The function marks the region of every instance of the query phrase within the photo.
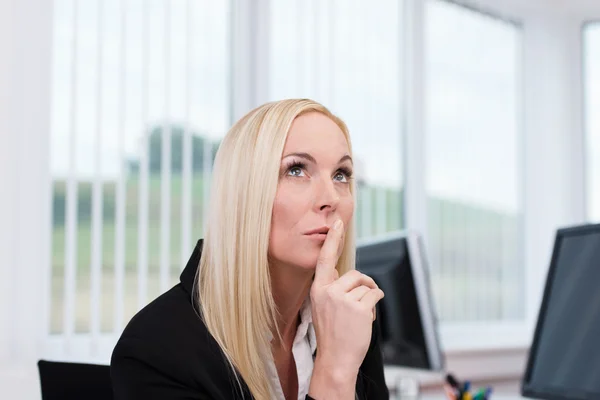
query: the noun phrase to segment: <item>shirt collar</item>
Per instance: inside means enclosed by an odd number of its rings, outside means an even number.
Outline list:
[[[312,311],[310,299],[310,296],[307,296],[301,308],[300,313],[300,323],[298,327],[296,336],[295,341],[302,340],[308,337],[311,353],[314,354],[316,350],[317,343],[316,342],[316,333],[314,327],[312,316]]]
[[[310,297],[307,296],[301,307],[300,312],[300,323],[297,329],[293,344],[295,344],[303,340],[308,340],[312,355],[314,355],[317,345],[316,338],[316,334],[312,318],[312,311],[311,306]],[[268,336],[269,341],[273,341],[273,336],[270,332]]]

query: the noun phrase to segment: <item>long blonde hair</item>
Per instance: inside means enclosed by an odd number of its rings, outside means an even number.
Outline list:
[[[265,104],[249,112],[232,127],[223,140],[216,155],[211,188],[209,212],[196,286],[196,298],[203,321],[223,352],[239,384],[239,376],[243,379],[255,399],[271,399],[273,394],[265,361],[271,356],[270,339],[273,332],[278,334],[276,320],[277,310],[273,298],[267,258],[273,205],[278,184],[281,157],[291,124],[298,116],[311,112],[319,112],[333,120],[344,133],[351,154],[351,145],[348,130],[344,122],[319,103],[306,99],[289,99]],[[354,268],[355,252],[354,223],[348,225],[343,251],[336,267],[340,275]],[[351,191],[354,196],[355,190],[351,183]]]

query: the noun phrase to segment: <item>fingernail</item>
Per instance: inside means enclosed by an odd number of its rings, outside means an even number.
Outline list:
[[[334,229],[338,230],[341,229],[342,225],[342,221],[338,219],[334,224]]]

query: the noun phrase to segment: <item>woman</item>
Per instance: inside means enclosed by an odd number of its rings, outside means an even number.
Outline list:
[[[128,324],[113,352],[111,372],[116,399],[332,399],[387,399],[375,312],[376,303],[384,296],[373,280],[354,269],[355,244],[353,223],[354,195],[350,138],[345,124],[322,105],[309,100],[285,100],[264,105],[252,111],[235,124],[223,140],[216,156],[209,209],[210,215],[204,240],[199,242],[181,277],[181,282],[139,312]]]

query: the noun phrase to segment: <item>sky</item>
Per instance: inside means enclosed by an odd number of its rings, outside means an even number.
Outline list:
[[[65,176],[69,170],[69,137],[73,126],[77,137],[75,167],[79,177],[92,177],[95,172],[95,154],[99,154],[100,176],[109,179],[118,175],[122,157],[138,158],[143,128],[168,121],[181,124],[188,120],[190,128],[217,140],[230,128],[230,105],[229,3],[225,1],[196,0],[189,2],[175,1],[151,0],[129,0],[125,22],[125,61],[122,69],[120,53],[122,20],[120,0],[78,1],[75,98],[72,94],[73,0],[56,0],[55,11],[51,168],[56,176]],[[425,172],[427,193],[512,212],[521,208],[519,157],[523,132],[518,123],[520,31],[518,27],[470,12],[449,3],[428,1],[426,9],[425,70],[426,75]],[[268,62],[269,100],[291,97],[310,97],[322,102],[345,120],[350,128],[355,155],[363,169],[357,172],[373,184],[400,187],[404,180],[404,104],[402,15],[396,0],[379,0],[376,8],[363,1],[326,2],[283,0],[272,4],[269,44],[271,51]],[[596,111],[600,105],[600,72],[587,77],[588,108],[591,158],[600,159],[600,122]],[[585,53],[589,71],[600,71],[600,29],[590,29]],[[588,181],[600,194],[600,163],[592,163]],[[148,17],[148,62],[143,63],[142,19]],[[148,68],[148,91],[143,91],[144,63]],[[98,70],[98,35],[101,30],[101,62]],[[165,35],[165,16],[169,16],[169,34]],[[123,153],[120,149],[120,132],[124,132]],[[99,30],[99,3],[103,22]],[[102,137],[99,147],[95,135]]]

